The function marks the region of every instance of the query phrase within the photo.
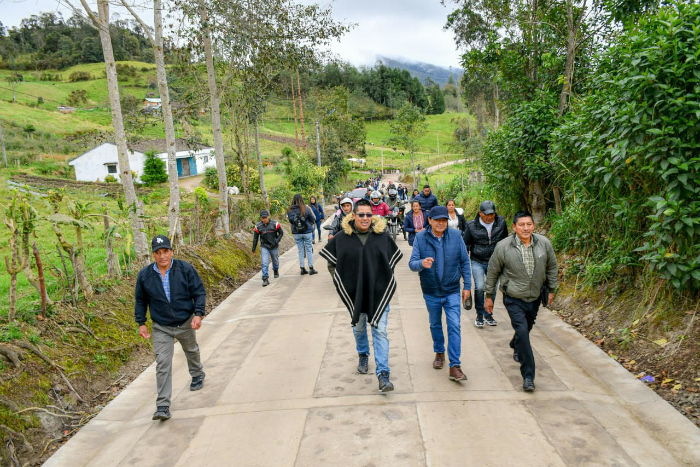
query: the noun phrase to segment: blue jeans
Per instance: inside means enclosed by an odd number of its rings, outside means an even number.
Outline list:
[[[263,278],[269,277],[268,270],[269,262],[272,257],[273,270],[279,270],[279,249],[277,248],[271,249],[271,250],[261,246],[261,266],[262,274]]]
[[[321,225],[322,221],[321,220],[317,220],[315,225],[318,232],[319,241],[321,241]],[[316,230],[313,230],[312,228],[312,240],[315,239],[315,234]]]
[[[452,367],[461,365],[460,359],[461,351],[461,327],[460,320],[461,316],[460,301],[461,297],[459,292],[443,297],[433,296],[424,294],[424,299],[428,310],[431,334],[435,353],[445,353],[445,340],[443,332],[442,319],[443,308],[447,324],[448,338],[448,347],[447,352],[451,368]]]
[[[304,258],[305,254],[310,268],[313,268],[313,251],[312,240],[313,238],[312,233],[308,233],[304,234],[295,234],[293,235],[298,248],[298,252],[300,268],[305,268]]]
[[[474,285],[474,302],[477,315],[481,315],[484,316],[488,314],[484,308],[485,294],[484,290],[485,288],[485,279],[487,274],[488,264],[481,263],[473,260],[471,262],[471,268]],[[498,282],[497,282],[491,299],[495,301]]]
[[[387,324],[390,308],[388,304],[378,324],[377,328],[371,327],[376,369],[377,376],[382,372],[390,373],[388,362],[389,354],[389,341],[387,335]],[[367,332],[367,314],[360,314],[360,319],[357,324],[353,327],[353,332],[356,343],[356,348],[359,355],[370,355],[369,342]]]

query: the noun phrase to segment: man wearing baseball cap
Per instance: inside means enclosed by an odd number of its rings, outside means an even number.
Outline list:
[[[468,253],[459,231],[448,227],[449,214],[445,206],[437,206],[432,208],[428,214],[429,227],[417,234],[414,240],[409,266],[412,271],[419,273],[421,287],[429,316],[430,327],[435,355],[432,365],[434,369],[442,369],[445,361],[445,342],[442,321],[442,314],[444,309],[448,335],[449,378],[454,381],[466,380],[467,376],[462,372],[460,359],[461,353],[461,302],[470,296],[471,274]],[[464,287],[460,295],[460,277],[463,281]]]
[[[484,305],[485,278],[488,272],[488,264],[498,242],[508,237],[508,229],[505,219],[496,213],[496,208],[493,202],[485,199],[480,205],[479,211],[474,219],[467,223],[463,236],[467,249],[470,254],[472,275],[474,282],[474,301],[476,312],[475,326],[482,329],[485,323],[491,326],[496,326],[497,322],[492,315],[486,312]],[[490,299],[495,300],[496,288]]]
[[[152,320],[153,346],[156,355],[157,409],[153,416],[153,420],[168,420],[171,416],[169,409],[171,403],[172,385],[172,362],[175,339],[179,342],[186,356],[191,380],[190,391],[202,389],[205,376],[195,333],[201,326],[202,318],[206,313],[205,306],[206,292],[201,279],[193,266],[182,260],[173,259],[173,252],[169,238],[163,235],[157,235],[151,242],[154,262],[143,268],[138,274],[135,291],[135,319],[139,326],[138,333],[147,340],[151,337],[146,325],[146,312],[148,308]]]
[[[264,287],[269,285],[269,267],[270,259],[272,259],[273,271],[275,279],[279,277],[279,243],[283,235],[283,230],[279,222],[270,219],[270,214],[268,210],[264,209],[260,211],[260,222],[257,223],[254,229],[252,252],[255,253],[258,242],[260,239],[261,253],[261,267],[263,286]]]

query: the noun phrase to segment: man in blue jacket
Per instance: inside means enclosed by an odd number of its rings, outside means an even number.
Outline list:
[[[430,186],[427,184],[423,186],[423,191],[414,198],[419,201],[423,210],[427,212],[439,204],[437,198],[435,194],[431,192]]]
[[[139,334],[147,340],[151,337],[146,326],[146,312],[148,308],[153,324],[153,347],[156,355],[157,409],[153,416],[153,420],[168,420],[171,416],[169,409],[172,390],[172,360],[174,352],[174,342],[176,338],[182,347],[187,359],[189,372],[192,378],[189,390],[194,391],[202,389],[205,376],[195,333],[201,326],[202,317],[206,314],[205,305],[206,293],[201,279],[193,266],[184,261],[173,259],[173,252],[168,236],[158,235],[151,242],[154,262],[143,268],[138,274],[135,291],[135,319],[139,326]]]
[[[448,335],[449,379],[456,381],[467,380],[466,375],[462,372],[460,359],[461,351],[461,340],[460,277],[465,286],[461,293],[461,301],[466,300],[470,296],[471,274],[469,258],[459,230],[448,228],[448,212],[445,206],[435,206],[428,214],[429,227],[416,235],[409,264],[411,270],[419,273],[421,287],[428,312],[435,357],[432,368],[442,369],[445,361],[445,342],[442,324],[442,313],[444,308],[447,325]]]

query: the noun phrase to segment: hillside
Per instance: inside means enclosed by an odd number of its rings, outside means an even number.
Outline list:
[[[463,72],[460,68],[448,68],[423,62],[415,62],[381,56],[378,56],[377,59],[390,67],[409,71],[412,76],[418,78],[422,84],[428,78],[442,86],[448,83],[450,76],[453,76],[454,82],[458,82]]]

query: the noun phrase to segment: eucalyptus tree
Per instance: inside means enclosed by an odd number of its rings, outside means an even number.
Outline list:
[[[127,204],[131,206],[131,223],[135,248],[139,261],[146,261],[149,255],[149,251],[143,221],[144,216],[143,207],[136,196],[131,168],[129,163],[127,142],[120,100],[116,67],[109,27],[109,5],[107,0],[97,0],[97,12],[93,11],[86,0],[80,0],[83,10],[72,4],[70,0],[66,0],[76,14],[80,16],[87,15],[93,27],[98,30],[102,46],[105,63],[112,119],[115,135],[115,143],[117,147],[118,161],[120,172],[119,176],[123,187]]]
[[[176,244],[181,242],[182,236],[180,225],[180,198],[176,156],[176,144],[175,131],[166,72],[163,33],[162,0],[153,0],[154,28],[153,35],[149,27],[134,10],[127,0],[120,0],[121,2],[138,22],[153,47],[156,67],[156,76],[161,102],[161,109],[164,122],[165,138],[168,157],[167,161],[168,169],[168,177],[170,193],[168,214],[169,224],[169,233],[172,241]]]

